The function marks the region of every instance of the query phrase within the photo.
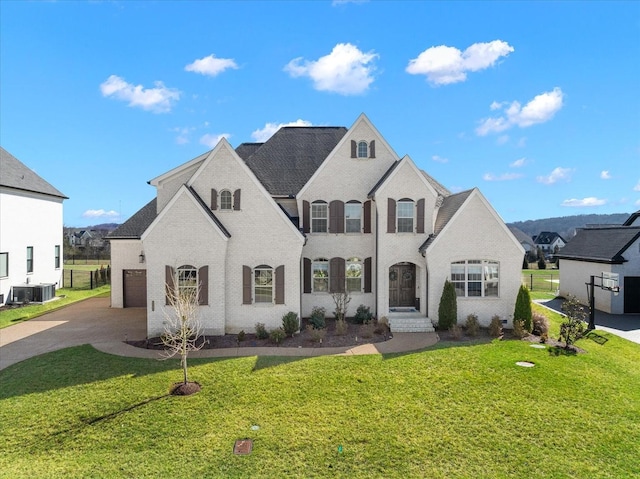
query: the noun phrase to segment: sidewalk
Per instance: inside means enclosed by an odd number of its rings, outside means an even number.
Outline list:
[[[142,308],[111,309],[109,298],[91,298],[44,315],[0,330],[0,370],[26,359],[49,352],[73,346],[88,344],[105,353],[121,356],[143,358],[160,358],[159,351],[133,347],[126,343],[127,340],[142,340],[146,338],[146,311]],[[317,348],[247,347],[203,350],[190,353],[191,358],[254,356],[305,356],[340,355],[385,354],[406,352],[422,349],[438,343],[437,333],[396,333],[393,338],[385,342],[338,348]]]

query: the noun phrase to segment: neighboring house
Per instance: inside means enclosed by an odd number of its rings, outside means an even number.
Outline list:
[[[559,234],[555,232],[551,232],[543,231],[538,235],[533,238],[535,247],[539,247],[544,253],[549,254],[554,254],[558,250],[564,247],[567,243]]]
[[[523,248],[526,254],[531,253],[529,252],[535,251],[534,240],[528,235],[518,228],[513,226],[508,226],[509,229],[514,236],[519,242]]]
[[[63,201],[67,197],[0,146],[0,305],[11,302],[44,301],[52,298],[55,294],[55,288],[62,285],[63,263]]]
[[[429,331],[438,318],[438,308],[445,280],[452,280],[458,294],[458,318],[461,322],[474,312],[486,326],[495,314],[510,321],[521,280],[523,248],[477,188],[453,194],[419,168],[407,155],[400,159],[364,114],[350,127],[283,127],[264,144],[246,143],[235,149],[223,138],[214,149],[151,180],[158,196],[111,234],[112,307],[146,306],[148,336],[159,335],[163,329],[166,288],[200,288],[200,319],[208,335],[253,331],[257,321],[272,329],[281,325],[282,316],[291,310],[307,318],[314,307],[324,307],[330,316],[335,309],[332,292],[348,292],[351,297],[348,315],[354,314],[358,305],[366,305],[377,317],[388,316],[393,331]]]
[[[561,296],[573,295],[585,304],[589,304],[586,283],[589,283],[591,275],[595,276],[595,284],[600,286],[603,273],[618,273],[620,292],[616,295],[610,291],[595,287],[595,308],[611,314],[640,313],[640,220],[640,210],[632,215],[623,225],[578,229],[576,235],[557,256],[561,259],[560,272],[560,292]]]

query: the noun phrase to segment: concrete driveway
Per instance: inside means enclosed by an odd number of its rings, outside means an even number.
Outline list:
[[[146,339],[146,308],[110,309],[110,298],[99,297],[87,299],[44,315],[0,330],[0,370],[23,360],[48,352],[82,344],[106,342],[121,342],[125,340]]]
[[[615,315],[596,310],[595,313],[595,320],[596,330],[602,330],[612,333],[636,343],[640,344],[640,314],[635,314]],[[538,303],[555,311],[562,312],[562,299],[554,299],[546,302],[538,301]]]

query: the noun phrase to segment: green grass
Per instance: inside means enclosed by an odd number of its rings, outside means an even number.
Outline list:
[[[96,288],[92,290],[85,290],[67,289],[63,288],[56,290],[56,295],[62,298],[42,304],[36,304],[0,311],[0,329],[9,326],[34,318],[46,313],[66,306],[72,303],[96,296],[107,295],[110,293],[110,285]]]
[[[191,360],[190,375],[204,386],[200,393],[187,397],[166,396],[170,385],[181,377],[177,361],[164,362],[109,356],[86,346],[62,350],[19,363],[0,372],[0,478],[54,477],[147,478],[169,477],[278,478],[290,477],[393,478],[627,478],[640,476],[640,346],[601,331],[603,345],[585,338],[577,344],[589,352],[572,356],[532,348],[526,341],[503,341],[444,344],[416,353],[381,356],[356,356],[300,358],[260,357]],[[254,451],[246,457],[232,454],[235,440],[251,437]],[[557,334],[559,318],[545,311],[552,319],[552,335]],[[535,362],[535,368],[521,368],[514,364],[522,360]]]

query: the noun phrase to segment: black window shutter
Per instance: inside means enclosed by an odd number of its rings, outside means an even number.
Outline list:
[[[425,233],[425,199],[423,198],[418,200],[417,205],[417,228],[416,232],[420,234]]]
[[[303,232],[305,233],[309,233],[310,231],[310,203],[307,201],[303,201]]]
[[[329,233],[344,233],[344,203],[339,200],[335,200],[330,202],[329,211]]]
[[[372,280],[371,276],[372,260],[371,256],[364,259],[364,293],[372,293]]]
[[[171,305],[171,300],[175,295],[175,290],[174,269],[172,266],[166,265],[165,268],[165,305]]]
[[[351,158],[356,158],[357,156],[357,144],[355,140],[351,140]]]
[[[198,303],[200,305],[208,305],[208,266],[204,266],[198,269],[198,274],[199,280]]]
[[[364,233],[371,233],[371,200],[368,200],[364,202],[364,209],[363,216],[364,214],[364,219],[363,223]]]
[[[242,276],[243,288],[243,304],[251,304],[252,300],[252,294],[251,273],[251,269],[249,266],[243,265],[243,272]]]
[[[372,140],[369,145],[369,157],[371,158],[375,158],[375,140]]]
[[[330,260],[329,272],[330,290],[331,293],[341,293],[345,292],[345,261],[343,258],[335,257]]]
[[[275,304],[285,304],[285,274],[284,269],[285,271],[284,265],[281,265],[276,268],[275,273]]]
[[[234,191],[233,196],[233,209],[237,211],[238,210],[240,210],[241,198],[241,191],[242,190],[238,189]]]
[[[387,215],[387,233],[396,233],[396,202],[393,198],[388,198]]]
[[[303,258],[303,293],[312,293],[311,282],[311,269],[312,263],[309,258]]]
[[[217,190],[213,189],[211,189],[211,210],[216,210],[217,208]]]

